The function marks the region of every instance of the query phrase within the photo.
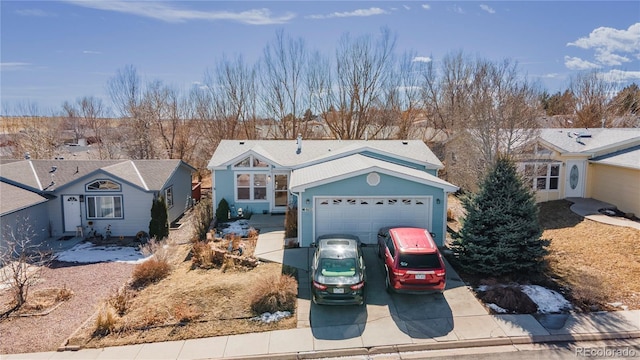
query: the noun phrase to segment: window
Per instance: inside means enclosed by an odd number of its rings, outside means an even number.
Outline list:
[[[526,181],[531,185],[534,190],[558,190],[559,186],[560,163],[527,163],[525,164],[521,164],[521,168],[523,171],[523,175]]]
[[[234,168],[268,168],[269,164],[256,157],[252,155],[241,160],[233,165]]]
[[[122,209],[122,196],[86,196],[87,218],[91,219],[114,218],[123,218]]]
[[[165,201],[167,208],[171,208],[172,207],[174,202],[173,199],[173,188],[172,186],[166,189],[165,190]]]
[[[267,174],[253,173],[238,173],[236,176],[236,196],[237,200],[245,200],[249,201],[254,200],[267,200]]]
[[[120,191],[121,189],[121,185],[110,180],[97,180],[93,182],[86,185],[86,190],[89,191]]]

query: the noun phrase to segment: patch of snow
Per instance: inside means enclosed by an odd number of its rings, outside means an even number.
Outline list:
[[[476,291],[483,292],[488,291],[490,287],[487,285],[481,285],[476,288]]]
[[[505,309],[493,303],[490,303],[486,305],[495,312],[498,313],[508,313],[508,310]]]
[[[524,293],[538,306],[538,313],[546,314],[553,313],[558,313],[569,310],[572,308],[571,304],[562,295],[557,292],[538,285],[522,285],[521,288]]]
[[[132,247],[124,246],[101,246],[95,245],[89,242],[84,242],[76,245],[70,249],[61,252],[56,255],[56,260],[65,262],[84,263],[113,262],[120,262],[132,264],[142,263],[150,257],[144,255],[138,250]]]
[[[229,226],[222,229],[222,233],[223,235],[232,234],[232,233],[238,235],[242,237],[247,237],[249,229],[248,220],[237,220],[232,222],[226,223]]]
[[[273,314],[268,312],[266,312],[259,316],[251,318],[251,320],[257,321],[261,321],[263,323],[268,323],[275,322],[287,317],[291,316],[291,312],[287,311],[278,311],[274,313]]]

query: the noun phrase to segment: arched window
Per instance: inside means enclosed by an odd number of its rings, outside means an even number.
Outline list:
[[[89,191],[121,191],[121,185],[112,181],[107,179],[102,179],[104,180],[97,180],[86,185],[86,190]]]

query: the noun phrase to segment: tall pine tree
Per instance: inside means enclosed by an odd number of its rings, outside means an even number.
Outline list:
[[[470,273],[498,276],[509,274],[523,274],[539,272],[544,268],[543,256],[547,254],[548,240],[541,239],[542,229],[538,220],[538,210],[533,193],[525,184],[512,161],[505,157],[499,157],[480,185],[478,193],[465,197],[462,201],[467,214],[462,227],[453,243],[452,248],[464,270]]]
[[[151,209],[151,219],[149,225],[149,234],[150,238],[155,238],[159,240],[163,239],[169,235],[168,215],[167,211],[167,207],[163,197],[159,196],[153,201]]]

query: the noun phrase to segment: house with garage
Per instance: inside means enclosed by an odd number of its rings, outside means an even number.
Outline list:
[[[345,233],[357,235],[363,243],[375,243],[377,231],[382,226],[415,226],[429,229],[438,244],[443,246],[446,232],[447,194],[455,191],[459,188],[437,177],[438,170],[444,166],[421,140],[302,140],[299,136],[298,140],[222,140],[209,162],[208,167],[212,172],[213,189],[212,194],[214,207],[224,198],[237,211],[256,213],[284,213],[289,207],[297,210],[299,242],[301,246],[308,246],[320,235],[331,233]]]
[[[519,166],[525,178],[531,185],[539,202],[568,198],[592,198],[612,204],[622,211],[628,213],[640,214],[640,129],[630,128],[596,128],[592,129],[560,128],[541,129],[539,134],[528,150],[519,158]]]
[[[36,232],[38,242],[65,237],[86,236],[94,232],[105,236],[109,229],[111,236],[134,236],[140,231],[148,232],[153,200],[160,196],[165,199],[168,210],[168,221],[172,222],[179,218],[191,204],[191,181],[194,168],[180,160],[26,160],[3,161],[0,165],[0,220],[4,234],[7,227],[14,228],[21,222],[28,221]]]

